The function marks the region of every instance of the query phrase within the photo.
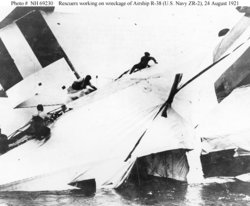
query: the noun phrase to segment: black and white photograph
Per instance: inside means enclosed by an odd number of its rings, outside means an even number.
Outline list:
[[[5,0],[0,3],[0,206],[163,206],[245,206],[250,205],[250,3],[245,0],[193,0],[22,0]]]

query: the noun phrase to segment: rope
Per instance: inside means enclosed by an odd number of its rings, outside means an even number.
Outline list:
[[[177,89],[176,93],[177,93],[186,86],[197,78],[210,69],[224,59],[228,56],[230,55],[230,53],[226,55],[221,58],[207,67],[196,75],[189,80],[185,83],[178,89]]]
[[[133,148],[125,160],[124,159],[125,163],[128,159],[130,159],[132,154],[140,142],[142,138],[145,134],[147,131],[147,129],[146,129],[138,140]]]

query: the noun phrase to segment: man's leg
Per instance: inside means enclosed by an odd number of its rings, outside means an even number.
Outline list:
[[[131,74],[136,71],[137,68],[138,70],[138,64],[137,64],[133,66],[129,73],[130,74]]]

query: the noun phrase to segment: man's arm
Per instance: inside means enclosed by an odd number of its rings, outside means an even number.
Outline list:
[[[158,63],[154,57],[151,57],[151,60],[153,60],[155,64],[159,64]]]
[[[90,86],[92,89],[97,90],[97,88],[93,85],[91,83],[87,86]]]

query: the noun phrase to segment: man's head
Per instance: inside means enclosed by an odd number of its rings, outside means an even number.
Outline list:
[[[90,75],[86,75],[85,80],[91,80],[91,76]]]
[[[143,53],[146,55],[144,56],[150,56],[150,53],[148,52]]]
[[[42,104],[38,104],[37,106],[37,110],[43,112],[44,110],[43,105]]]

